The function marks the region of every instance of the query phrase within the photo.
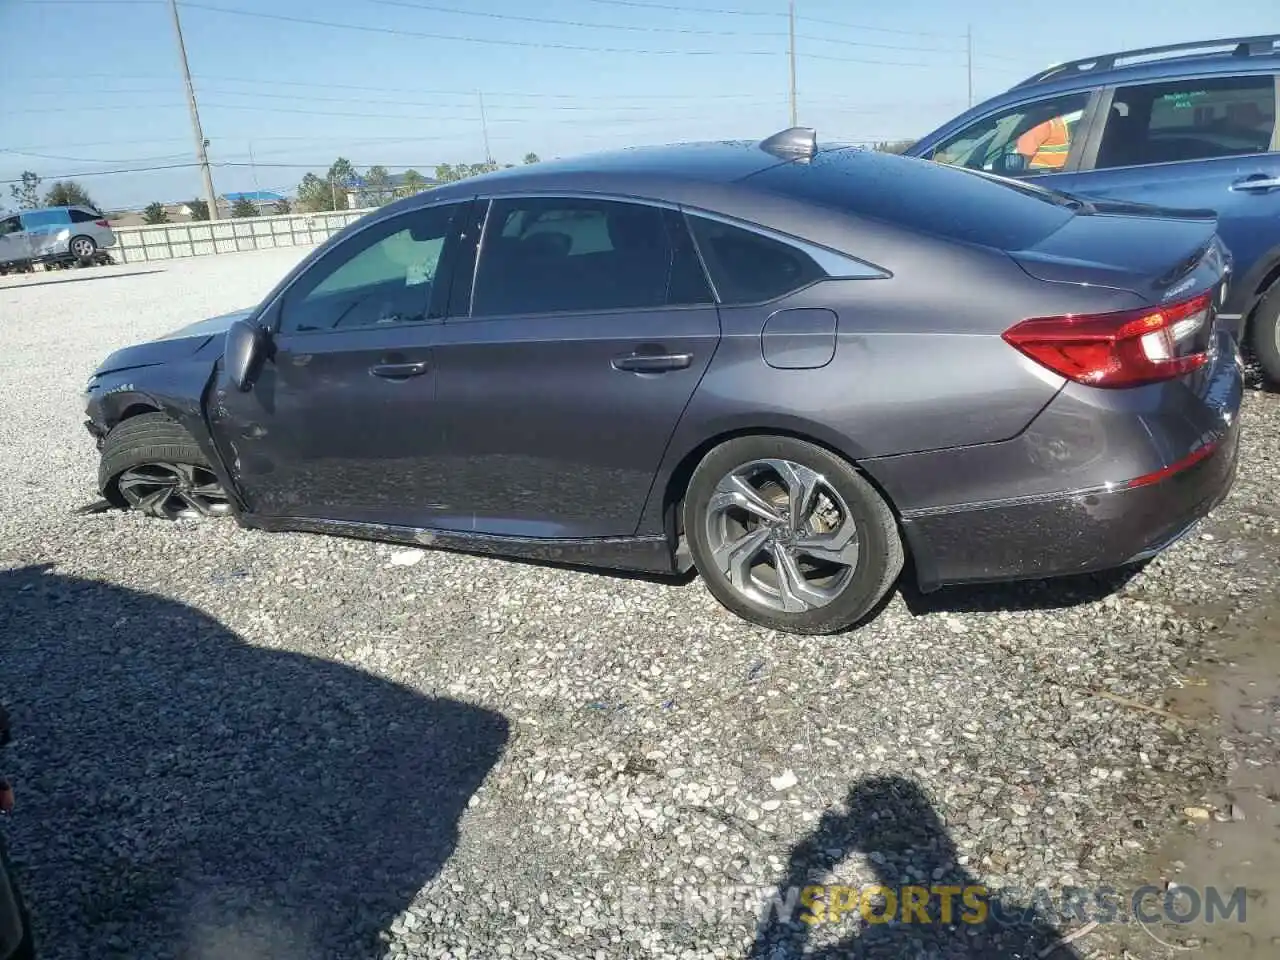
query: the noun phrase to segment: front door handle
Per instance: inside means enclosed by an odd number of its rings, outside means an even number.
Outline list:
[[[1234,191],[1261,191],[1280,188],[1280,177],[1274,177],[1264,174],[1256,174],[1233,182],[1229,188]]]
[[[426,373],[428,369],[428,364],[424,362],[378,364],[370,368],[370,373],[374,376],[386,379],[399,380],[415,377]]]
[[[637,353],[616,358],[611,362],[614,369],[625,372],[650,373],[664,372],[687,368],[692,364],[693,354],[647,354]]]

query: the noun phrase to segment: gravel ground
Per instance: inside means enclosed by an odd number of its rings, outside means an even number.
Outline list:
[[[18,796],[6,829],[47,957],[545,957],[1034,956],[1054,935],[995,924],[949,927],[794,923],[757,930],[760,888],[776,884],[985,883],[1023,904],[1030,888],[1136,883],[1194,804],[1227,780],[1232,750],[1205,715],[1177,713],[1177,692],[1205,676],[1219,626],[1274,610],[1280,590],[1275,541],[1280,528],[1280,396],[1250,391],[1241,472],[1232,497],[1200,531],[1134,575],[894,597],[876,621],[849,636],[805,639],[751,627],[721,609],[698,582],[660,582],[305,535],[251,533],[226,522],[165,524],[122,513],[77,514],[94,496],[95,451],[81,425],[78,391],[108,350],[256,300],[303,252],[296,249],[0,280],[0,454],[11,481],[0,487],[0,694],[13,716],[16,743],[1,758]],[[1053,954],[1120,958],[1105,926]],[[1128,956],[1171,955],[1140,937]]]

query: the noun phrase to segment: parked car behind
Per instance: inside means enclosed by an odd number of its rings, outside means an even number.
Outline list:
[[[760,142],[666,146],[525,166],[452,184],[378,209],[335,235],[284,278],[259,306],[123,349],[105,360],[86,387],[87,426],[100,444],[99,490],[112,501],[164,519],[234,514],[244,524],[670,573],[695,566],[723,605],[758,624],[801,633],[833,633],[869,614],[892,587],[905,561],[918,585],[1039,577],[1119,566],[1152,555],[1186,532],[1227,493],[1234,475],[1242,381],[1236,340],[1216,318],[1227,264],[1212,214],[1079,202],[1047,189],[914,159],[852,149],[818,149],[813,130],[789,130]]]
[[[115,236],[108,221],[101,212],[85,206],[65,206],[36,209],[0,218],[0,265],[27,263],[72,262],[88,265],[94,262],[100,251],[116,244]]]
[[[909,155],[1032,181],[1078,196],[1123,199],[1176,207],[1213,209],[1219,214],[1219,233],[1234,257],[1235,271],[1222,316],[1238,318],[1246,338],[1270,380],[1280,385],[1280,129],[1277,124],[1280,71],[1280,34],[1179,44],[1101,55],[1048,68],[959,116],[908,148]]]

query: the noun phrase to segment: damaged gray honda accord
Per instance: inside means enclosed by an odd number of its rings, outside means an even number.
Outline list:
[[[1079,573],[1135,563],[1174,542],[1226,495],[1234,476],[1243,375],[1233,331],[1216,317],[1231,266],[1212,213],[1101,203],[920,160],[840,147],[819,148],[812,130],[797,127],[761,141],[655,147],[509,169],[399,200],[349,225],[306,258],[256,307],[114,353],[87,386],[88,427],[101,448],[99,487],[109,501],[163,518],[229,514],[248,527],[347,535],[553,561],[676,574],[695,566],[716,598],[745,619],[787,632],[832,633],[871,613],[905,567],[920,587]]]

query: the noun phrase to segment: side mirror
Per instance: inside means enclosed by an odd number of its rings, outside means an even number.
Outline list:
[[[227,330],[224,352],[224,361],[228,377],[233,385],[242,392],[249,391],[269,350],[270,336],[264,328],[242,319],[233,323]]]

